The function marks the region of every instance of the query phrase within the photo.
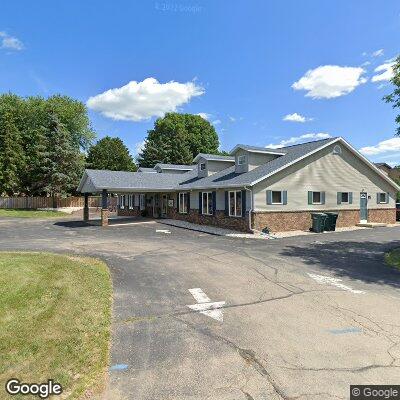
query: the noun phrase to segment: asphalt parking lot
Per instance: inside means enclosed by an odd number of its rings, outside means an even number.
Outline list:
[[[63,221],[13,220],[0,220],[0,250],[41,250],[82,254],[103,258],[112,271],[114,290],[112,355],[107,399],[179,400],[186,399],[262,400],[267,399],[349,399],[349,384],[400,384],[400,274],[383,264],[383,255],[386,250],[400,246],[400,227],[371,229],[264,241],[218,237],[146,221],[102,228],[68,220]]]

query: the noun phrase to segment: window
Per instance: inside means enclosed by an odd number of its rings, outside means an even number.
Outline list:
[[[200,170],[203,171],[206,169],[206,164],[204,163],[200,163]]]
[[[229,216],[240,217],[242,216],[242,192],[240,191],[230,191],[229,194]]]
[[[312,204],[322,204],[322,199],[321,192],[312,192]]]
[[[202,214],[211,215],[213,214],[212,193],[213,192],[202,192]]]
[[[238,156],[238,165],[244,165],[246,162],[246,155],[242,155]]]
[[[282,191],[272,191],[272,204],[283,204],[282,197]]]
[[[140,194],[139,197],[139,207],[142,212],[145,208],[145,196],[144,194]]]
[[[377,199],[379,204],[384,204],[388,203],[388,194],[383,192],[382,193],[378,193],[377,195]]]
[[[179,213],[186,214],[187,212],[187,198],[188,194],[186,193],[179,193]]]
[[[349,192],[341,192],[341,203],[349,203]]]
[[[120,200],[119,205],[120,203],[120,208],[123,209],[125,208],[125,195],[120,195]]]
[[[129,209],[133,209],[134,201],[134,195],[130,194],[129,196],[128,194],[128,205]]]

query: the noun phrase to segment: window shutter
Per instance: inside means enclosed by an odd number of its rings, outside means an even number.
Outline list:
[[[199,192],[199,214],[202,214],[202,192]]]
[[[313,195],[312,197],[313,192],[312,191],[308,191],[308,204],[311,205],[312,205]]]
[[[247,209],[246,200],[247,200],[246,195],[246,190],[242,190],[241,192],[242,200],[242,217],[245,217],[246,215],[246,207]]]
[[[225,191],[225,215],[229,216],[229,192],[227,191]]]
[[[190,208],[190,196],[191,196],[190,192],[187,192],[186,196],[187,200],[187,211],[189,214]]]
[[[337,203],[338,205],[341,204],[341,200],[342,192],[337,192]],[[349,200],[350,202],[350,199]]]
[[[216,213],[216,191],[213,191],[212,194],[212,203],[213,215],[217,214]]]
[[[377,203],[378,205],[380,203],[379,199],[380,201],[379,196],[380,198],[380,193],[377,193],[376,198]]]
[[[266,193],[267,201],[267,205],[271,205],[272,203],[272,192],[271,190],[267,190]]]
[[[285,190],[286,191],[282,191],[282,201],[283,205],[287,205],[287,191]]]
[[[177,196],[177,210],[179,213],[180,207],[180,193],[178,193]]]
[[[323,192],[325,191],[321,192],[321,203],[324,204],[325,204],[325,192]]]
[[[389,202],[389,193],[386,193],[385,200],[386,200],[385,203],[388,204]]]

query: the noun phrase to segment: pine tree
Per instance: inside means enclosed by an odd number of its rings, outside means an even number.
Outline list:
[[[1,168],[0,193],[11,196],[18,193],[20,191],[21,185],[20,178],[25,159],[23,149],[21,143],[21,136],[17,125],[16,116],[11,105],[7,104],[0,109],[0,146]]]
[[[39,181],[41,188],[47,195],[56,196],[65,195],[75,191],[82,173],[84,160],[83,156],[76,148],[73,144],[69,132],[66,128],[60,121],[58,117],[55,113],[50,113],[47,134],[47,150],[45,154],[42,170],[43,175]]]

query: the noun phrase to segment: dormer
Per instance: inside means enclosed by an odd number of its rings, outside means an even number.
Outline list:
[[[157,163],[154,167],[155,172],[160,173],[178,174],[182,174],[192,170],[196,168],[196,166],[194,165],[183,165],[169,164]]]
[[[281,150],[277,149],[270,149],[262,147],[251,146],[243,145],[239,144],[234,147],[230,153],[234,157],[235,161],[235,173],[241,173],[248,172],[257,167],[281,156],[285,154],[285,152]]]
[[[201,177],[206,177],[212,175],[217,172],[230,167],[235,164],[235,158],[230,156],[226,156],[200,153],[194,158],[193,162],[197,163],[198,169],[198,177],[203,178]]]

